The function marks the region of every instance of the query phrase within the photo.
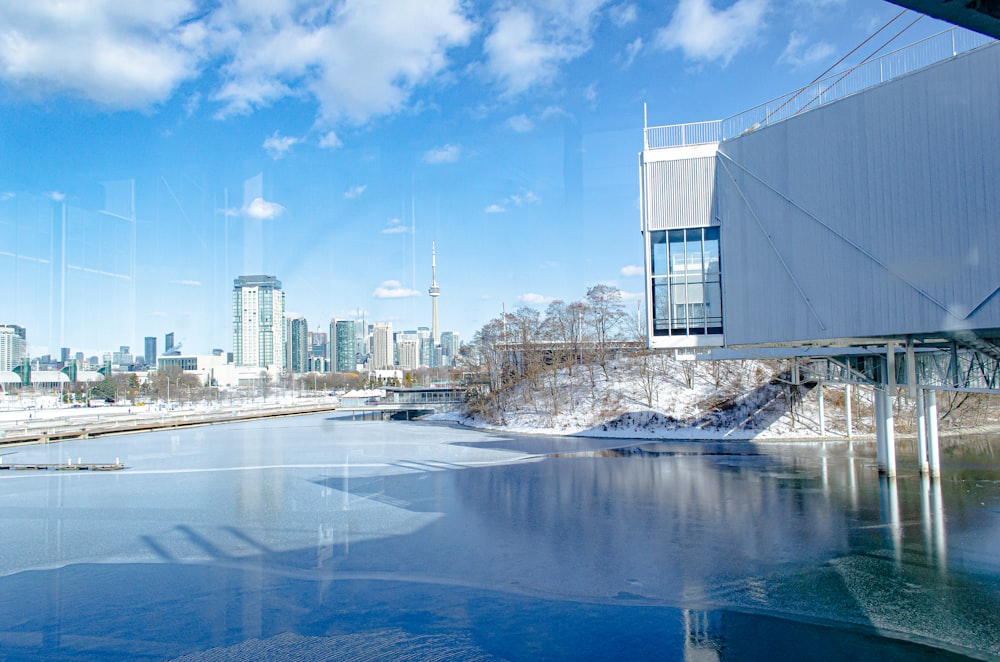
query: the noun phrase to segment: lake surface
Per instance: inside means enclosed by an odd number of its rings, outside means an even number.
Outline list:
[[[985,437],[944,441],[941,480],[920,479],[912,451],[900,448],[900,477],[890,482],[877,476],[872,444],[664,443],[497,435],[433,424],[336,420],[320,415],[0,450],[4,463],[125,462],[127,470],[107,473],[0,471],[0,659],[238,660],[505,659],[906,659],[1000,656],[1000,441]]]

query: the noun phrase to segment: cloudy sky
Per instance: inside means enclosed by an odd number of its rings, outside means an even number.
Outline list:
[[[129,345],[141,352],[141,337],[175,331],[187,350],[232,349],[231,288],[236,276],[264,272],[283,281],[289,311],[307,316],[311,329],[360,312],[370,321],[391,321],[397,330],[430,325],[430,244],[437,244],[441,328],[470,336],[501,309],[581,298],[592,284],[614,283],[633,301],[642,290],[636,155],[642,145],[643,103],[651,125],[721,119],[806,84],[901,10],[880,0],[687,0],[660,2],[565,0],[462,2],[455,0],[163,0],[151,4],[125,0],[0,2],[0,266],[15,285],[0,299],[0,322],[26,325],[33,356],[67,346],[90,353]],[[893,46],[946,28],[925,17]],[[853,56],[854,63],[894,33],[892,29]]]

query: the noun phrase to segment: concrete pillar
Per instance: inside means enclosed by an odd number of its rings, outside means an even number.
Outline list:
[[[852,385],[848,382],[845,386],[845,393],[844,397],[845,405],[845,425],[847,438],[851,439],[853,434],[852,427]]]
[[[817,386],[818,409],[820,433],[821,436],[825,436],[826,432],[825,421],[825,408],[823,387],[823,383],[819,382]]]
[[[873,387],[874,425],[876,436],[877,465],[879,474],[886,472],[885,444],[884,407],[883,391],[880,386]]]
[[[925,400],[923,388],[916,388],[916,413],[918,464],[919,470],[921,474],[927,474],[929,470],[927,446],[926,423]]]
[[[885,439],[886,475],[891,478],[896,477],[896,462],[894,436],[894,424],[893,405],[894,397],[887,392],[883,392],[884,402],[883,407],[885,431]]]
[[[940,451],[938,433],[938,421],[936,401],[936,392],[932,390],[928,390],[925,395],[926,417],[926,424],[927,428],[926,433],[931,477],[936,477],[940,476]]]

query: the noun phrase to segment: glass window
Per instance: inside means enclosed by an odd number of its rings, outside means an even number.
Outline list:
[[[651,232],[651,248],[653,267],[653,335],[697,335],[722,333],[721,282],[719,237],[719,227],[707,227]]]
[[[652,270],[654,275],[667,275],[668,271],[666,242],[667,233],[663,231],[651,232],[651,254]]]

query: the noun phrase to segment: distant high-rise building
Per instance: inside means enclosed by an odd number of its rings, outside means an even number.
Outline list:
[[[126,367],[132,364],[133,360],[129,346],[120,346],[119,351],[113,353],[111,360],[113,365],[117,366]]]
[[[309,345],[308,338],[309,334],[307,321],[303,316],[288,318],[286,365],[292,373],[306,373],[309,369]]]
[[[0,371],[11,371],[17,366],[21,365],[22,360],[27,356],[26,333],[25,328],[15,325],[0,326]]]
[[[174,333],[170,332],[165,335],[164,350],[164,354],[170,354],[174,347]]]
[[[144,337],[144,361],[147,366],[155,368],[157,356],[157,338],[154,336]]]
[[[67,347],[63,347],[60,351],[60,361],[63,366],[67,365],[69,363],[71,350]]]
[[[357,346],[356,323],[351,320],[332,320],[330,334],[330,349],[331,369],[337,373],[354,372],[357,368]]]
[[[441,365],[448,366],[454,365],[455,360],[458,355],[461,344],[459,333],[450,331],[442,332],[440,345],[441,349]]]
[[[270,367],[285,368],[284,348],[285,344],[284,297],[280,282],[273,276],[253,275],[240,277],[234,280],[233,309],[234,362],[237,366]]]
[[[429,289],[429,293],[432,303],[432,336],[434,345],[438,344],[440,339],[438,321],[438,298],[440,295],[440,291],[436,281],[436,254],[435,245],[432,241],[432,283]],[[425,364],[430,366],[430,360]]]
[[[419,359],[421,343],[419,337],[413,334],[408,333],[400,334],[397,338],[396,345],[398,353],[398,360],[399,368],[404,371],[415,371],[419,366]]]
[[[371,369],[377,370],[384,369],[391,369],[394,365],[393,358],[394,354],[392,324],[389,322],[374,324],[372,330],[372,352]]]
[[[435,343],[433,339],[431,330],[426,327],[418,327],[416,334],[419,340],[419,365],[422,367],[434,367],[433,362],[433,351]]]

